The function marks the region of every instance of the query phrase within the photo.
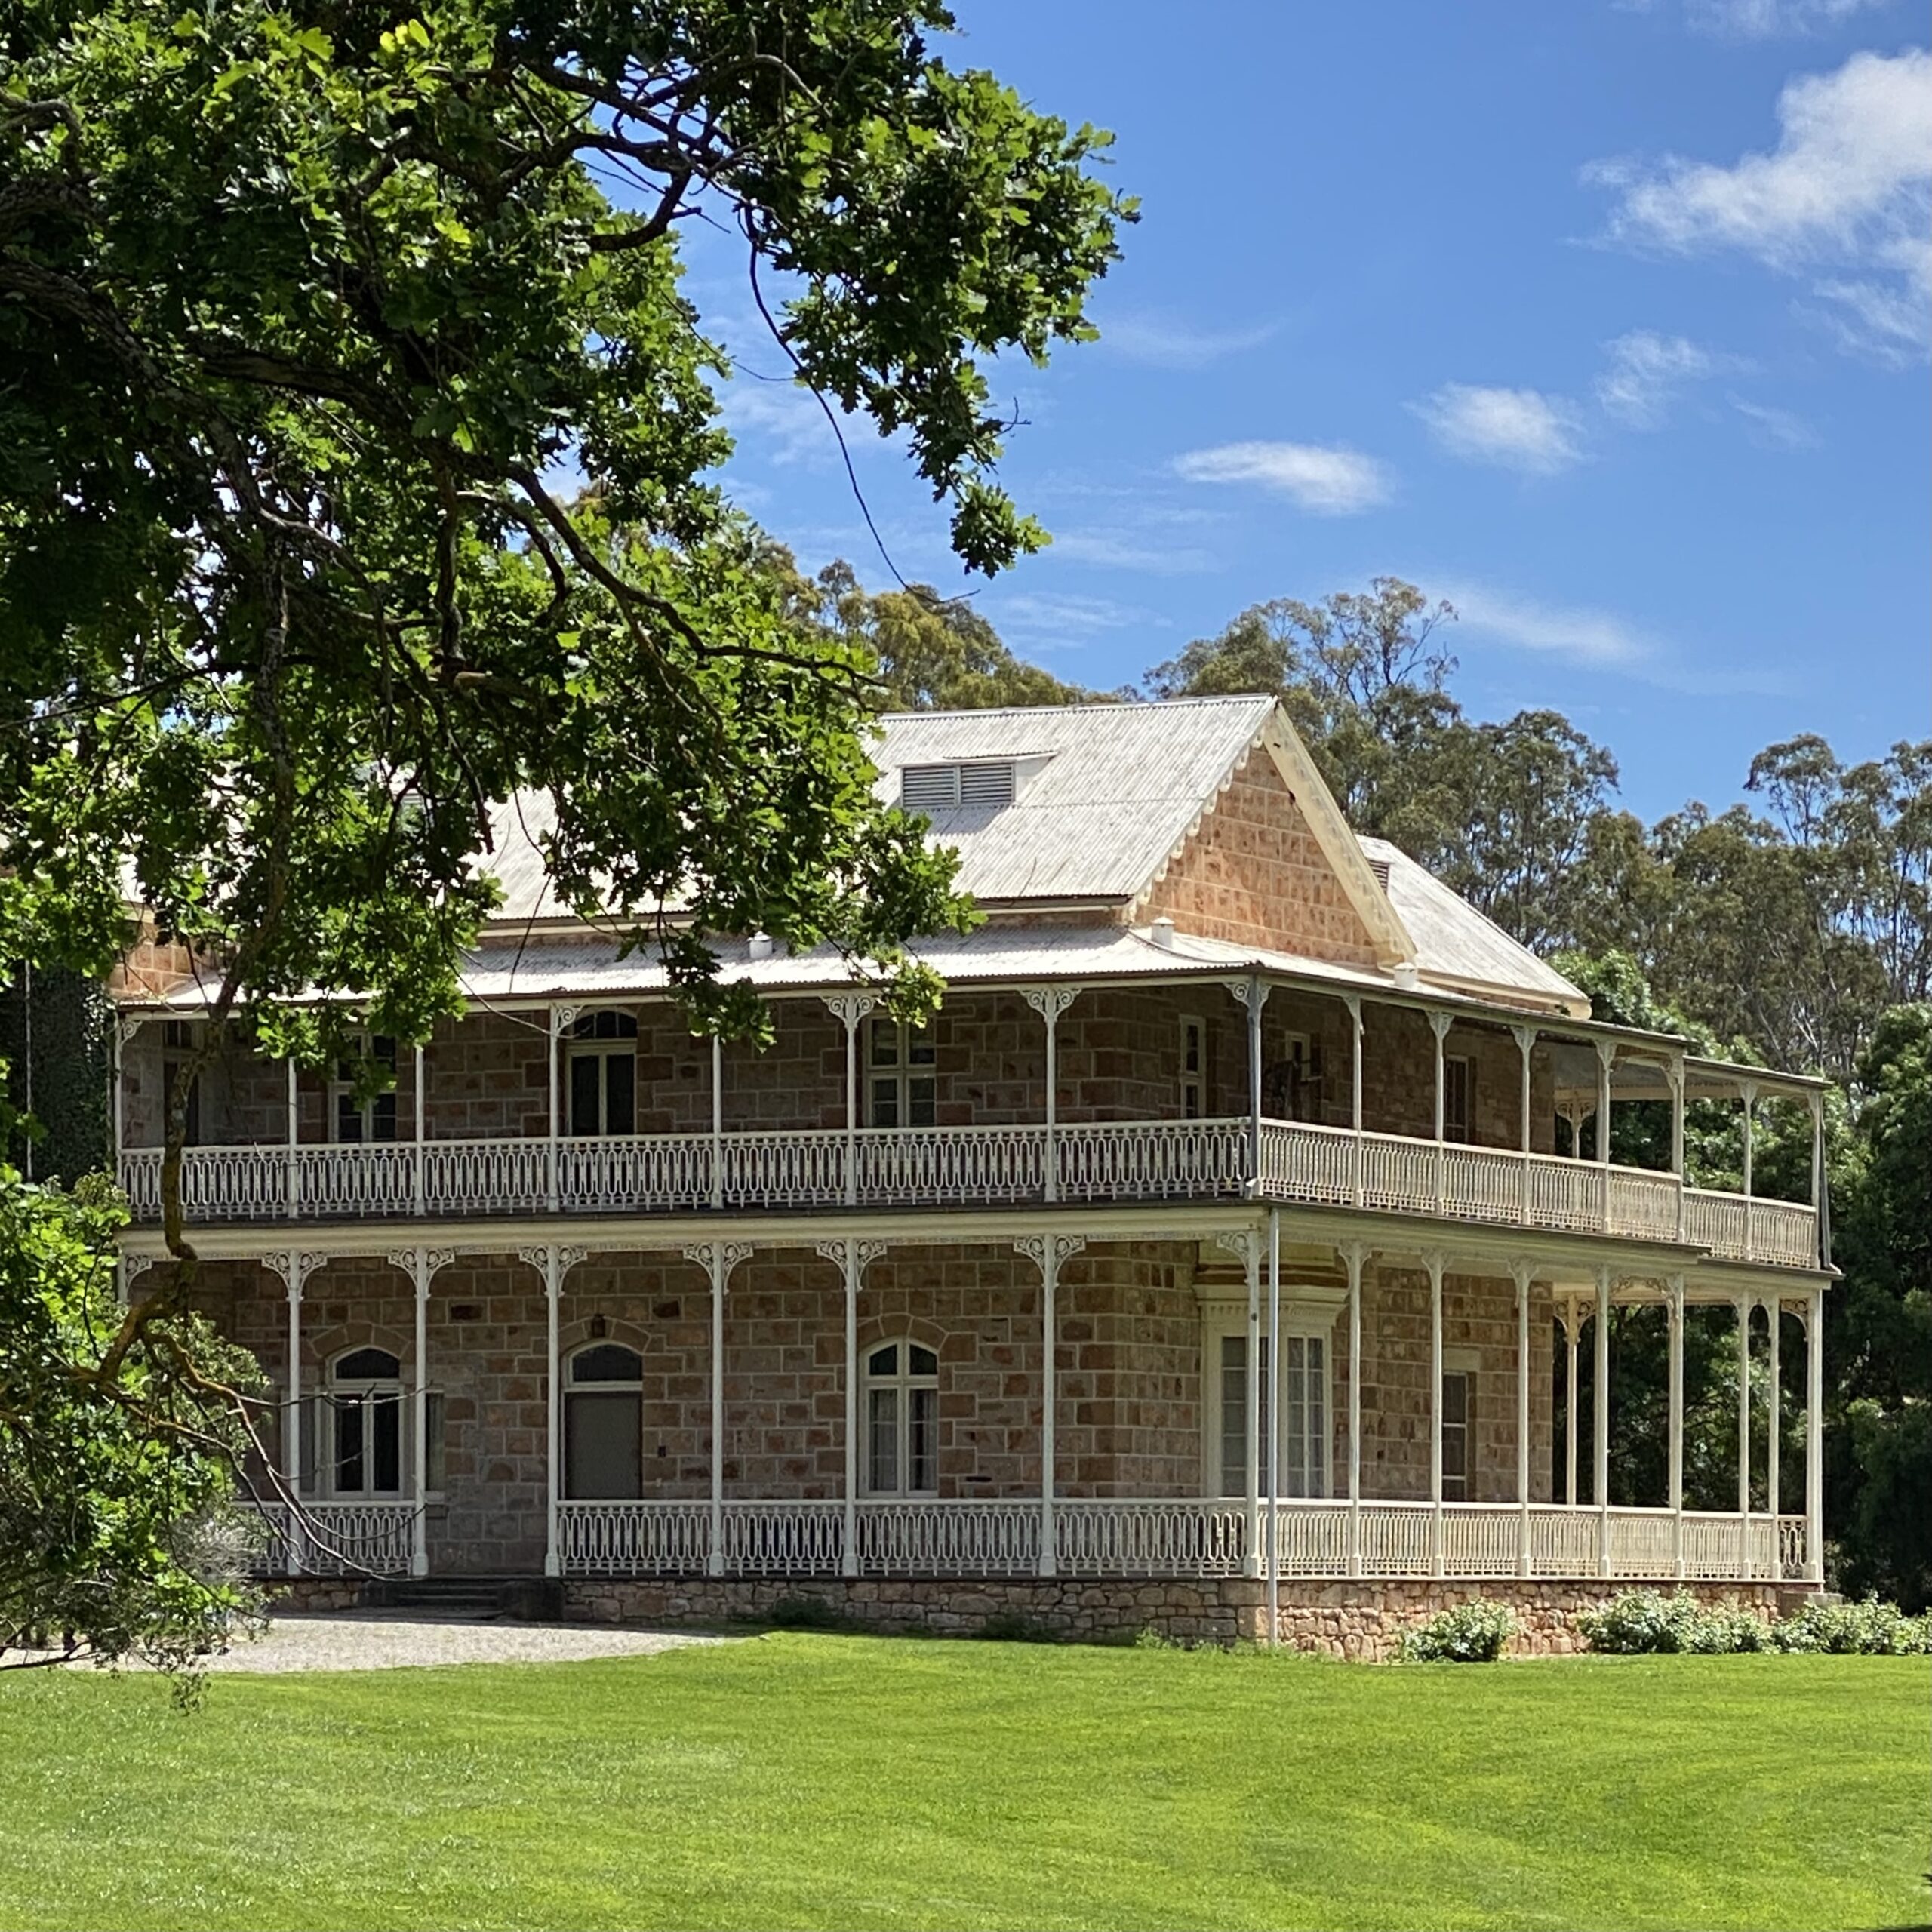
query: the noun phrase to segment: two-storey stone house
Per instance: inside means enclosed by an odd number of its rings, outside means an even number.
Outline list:
[[[986,917],[978,931],[921,946],[949,990],[924,1030],[893,1023],[829,952],[788,957],[758,935],[725,948],[726,970],[771,1002],[777,1041],[766,1051],[693,1038],[653,963],[556,911],[522,814],[507,814],[497,864],[506,900],[468,967],[469,1011],[397,1060],[394,1091],[365,1103],[350,1085],[224,1050],[200,1082],[183,1185],[209,1307],[276,1381],[280,1467],[301,1507],[269,1503],[278,1574],[547,1576],[577,1614],[716,1614],[814,1592],[865,1615],[958,1625],[1003,1607],[1075,1629],[1255,1630],[1375,1647],[1403,1613],[1477,1588],[1560,1608],[1632,1577],[1765,1594],[1820,1578],[1820,1312],[1829,1280],[1817,1207],[1751,1197],[1749,1121],[1761,1101],[1820,1106],[1817,1082],[1697,1060],[1678,1039],[1595,1023],[1582,994],[1392,847],[1352,833],[1277,703],[1235,699],[891,718],[878,752],[881,793],[928,814]],[[205,1023],[192,962],[151,952],[122,975],[116,1110],[133,1278],[156,1254],[161,1099],[168,1066]],[[1607,1507],[1608,1309],[1651,1303],[1672,1338],[1669,1476],[1647,1507]],[[1731,1310],[1740,1377],[1738,1511],[1717,1516],[1683,1508],[1682,1343],[1687,1306]],[[1777,1470],[1783,1428],[1758,1429],[1771,1506],[1752,1512],[1751,1371],[1786,1341],[1810,1349],[1801,1486]],[[1746,1192],[1700,1192],[1682,1177],[1686,1097],[1731,1097],[1746,1116]],[[1634,1102],[1668,1108],[1677,1127],[1668,1171],[1615,1166],[1595,1122]],[[1594,1391],[1592,1439],[1577,1439],[1579,1377]]]

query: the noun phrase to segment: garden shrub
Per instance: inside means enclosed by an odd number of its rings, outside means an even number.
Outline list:
[[[1869,1655],[1912,1655],[1932,1654],[1932,1616],[1908,1617],[1894,1606],[1869,1595],[1862,1601],[1835,1604],[1807,1602],[1796,1614],[1778,1623],[1770,1633],[1770,1647],[1782,1651]]]
[[[1913,1618],[1872,1598],[1858,1604],[1807,1603],[1790,1617],[1769,1625],[1746,1610],[1721,1606],[1704,1607],[1684,1590],[1668,1596],[1651,1589],[1623,1591],[1599,1611],[1581,1613],[1575,1620],[1594,1651],[1613,1653],[1725,1654],[1761,1651],[1906,1655],[1932,1653],[1932,1617]]]
[[[1404,1662],[1487,1663],[1497,1660],[1518,1627],[1516,1617],[1507,1606],[1478,1600],[1457,1605],[1403,1632],[1399,1654]]]
[[[1669,1597],[1654,1589],[1641,1589],[1621,1592],[1600,1611],[1580,1613],[1575,1622],[1593,1651],[1618,1654],[1677,1653],[1698,1647],[1691,1640],[1701,1609],[1694,1598],[1681,1590]]]

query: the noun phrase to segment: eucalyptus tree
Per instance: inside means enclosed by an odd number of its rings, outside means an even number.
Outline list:
[[[267,1049],[315,1061],[342,1048],[331,1008],[278,1006],[302,988],[351,996],[374,1030],[414,1039],[457,1004],[460,959],[494,900],[487,851],[494,806],[521,792],[547,800],[544,854],[558,897],[632,939],[655,938],[700,1024],[755,1028],[758,1013],[718,986],[711,937],[758,928],[794,946],[835,943],[907,1009],[931,998],[903,942],[971,916],[914,823],[874,801],[865,733],[880,694],[861,642],[795,623],[715,473],[730,450],[715,398],[728,361],[682,273],[696,224],[731,237],[778,352],[827,408],[900,439],[970,570],[996,572],[1044,539],[996,479],[1004,435],[984,365],[1092,337],[1084,304],[1134,210],[1097,171],[1106,135],[1034,110],[990,74],[947,64],[938,0],[20,0],[0,13],[0,958],[104,971],[139,924],[214,963],[206,1034],[247,1023]],[[171,1093],[162,1189],[174,1271],[85,1373],[110,1383],[133,1362],[143,1324],[177,1312],[193,1267],[177,1198],[192,1056]]]

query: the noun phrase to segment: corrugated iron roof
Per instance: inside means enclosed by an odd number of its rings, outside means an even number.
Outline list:
[[[1383,840],[1362,837],[1358,841],[1374,865],[1388,866],[1386,891],[1417,946],[1418,969],[1423,977],[1439,984],[1457,988],[1485,987],[1521,992],[1568,1007],[1580,1017],[1589,1011],[1587,995],[1529,949],[1522,946],[1397,847]]]
[[[1182,840],[1269,720],[1275,700],[1256,695],[1137,704],[1117,703],[960,712],[894,713],[882,720],[878,790],[882,801],[897,803],[904,767],[1012,759],[1018,767],[1017,794],[1012,803],[987,809],[958,808],[931,814],[934,838],[961,853],[960,886],[984,903],[1066,900],[1126,901],[1140,891]]]

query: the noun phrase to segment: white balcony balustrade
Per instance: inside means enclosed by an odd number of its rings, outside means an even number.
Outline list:
[[[1518,1505],[1444,1503],[1441,1511],[1441,1574],[1456,1580],[1599,1579],[1644,1582],[1802,1580],[1805,1574],[1804,1518],[1685,1513],[1680,1520],[1669,1509],[1611,1508],[1607,1567],[1602,1563],[1602,1512],[1543,1503],[1530,1507],[1527,1569],[1522,1564],[1524,1513]],[[835,1501],[731,1501],[724,1505],[721,1574],[755,1576],[998,1577],[1037,1574],[1040,1515],[1035,1498],[860,1500],[855,1508],[855,1563],[846,1570],[842,1506]],[[1217,1499],[1091,1500],[1061,1497],[1054,1507],[1056,1570],[1061,1577],[1193,1578],[1241,1575],[1247,1550],[1244,1505]],[[1352,1555],[1352,1510],[1345,1501],[1293,1500],[1279,1504],[1279,1574],[1295,1578],[1427,1578],[1435,1574],[1435,1512],[1426,1502],[1364,1501],[1359,1508],[1359,1563]],[[691,1576],[712,1568],[710,1506],[703,1501],[598,1501],[559,1504],[560,1566],[565,1576]]]
[[[264,1575],[300,1574],[330,1577],[383,1577],[407,1574],[410,1570],[415,1506],[409,1502],[340,1503],[304,1503],[298,1512],[284,1504],[264,1504],[257,1510],[266,1531],[266,1544],[258,1567]]]
[[[183,1211],[189,1223],[528,1214],[547,1210],[586,1214],[856,1207],[999,1206],[1060,1202],[1232,1200],[1254,1192],[1254,1123],[1244,1117],[1214,1119],[947,1128],[779,1130],[722,1134],[189,1148],[181,1158]],[[1810,1206],[1686,1189],[1672,1174],[1298,1123],[1264,1121],[1260,1129],[1259,1192],[1263,1198],[1666,1243],[1681,1238],[1725,1258],[1808,1268],[1817,1263],[1817,1214]],[[137,1221],[159,1218],[161,1150],[134,1148],[122,1153],[121,1175]]]

